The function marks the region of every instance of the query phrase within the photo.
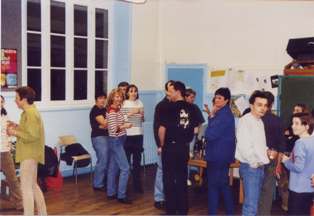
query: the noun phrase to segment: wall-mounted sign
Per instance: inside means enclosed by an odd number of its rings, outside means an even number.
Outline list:
[[[1,88],[16,88],[17,86],[17,50],[15,49],[1,49]]]

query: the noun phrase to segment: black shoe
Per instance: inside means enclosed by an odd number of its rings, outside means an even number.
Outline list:
[[[113,196],[107,196],[108,201],[109,200],[113,200],[117,198],[117,196],[115,195],[111,195]]]
[[[99,187],[101,188],[95,187],[93,187],[93,190],[98,191],[104,191],[105,193],[106,189],[105,187]]]
[[[126,197],[124,198],[118,198],[118,202],[122,203],[123,204],[132,204],[132,201]]]
[[[163,201],[155,201],[154,206],[155,208],[160,209],[164,209],[165,207],[165,202]]]

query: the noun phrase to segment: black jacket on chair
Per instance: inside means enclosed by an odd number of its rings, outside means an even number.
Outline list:
[[[80,143],[75,143],[70,145],[69,145],[65,147],[65,152],[61,154],[61,160],[63,160],[65,161],[67,165],[72,165],[73,161],[72,155],[73,156],[78,156],[86,154],[89,154]],[[77,161],[77,167],[84,167],[89,165],[91,161],[90,159],[85,159]]]

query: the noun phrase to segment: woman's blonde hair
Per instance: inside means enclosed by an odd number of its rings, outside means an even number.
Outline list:
[[[116,94],[119,94],[122,98],[124,101],[124,94],[122,90],[118,88],[114,88],[116,89],[113,89],[110,93],[108,97],[106,106],[107,110],[108,110],[113,103],[114,97]]]

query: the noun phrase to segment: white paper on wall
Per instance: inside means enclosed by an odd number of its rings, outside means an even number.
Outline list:
[[[241,113],[241,114],[243,113],[245,109],[249,107],[249,103],[248,102],[244,97],[245,96],[240,96],[240,97],[234,100],[235,104]]]
[[[209,93],[213,93],[219,88],[224,87],[228,87],[228,80],[226,75],[226,71],[222,70],[217,70],[215,71],[209,71],[208,74],[208,89]]]
[[[228,82],[228,86],[232,94],[233,95],[244,94],[245,92],[245,82],[246,84],[245,75],[245,71],[241,70],[229,69],[227,71]]]

